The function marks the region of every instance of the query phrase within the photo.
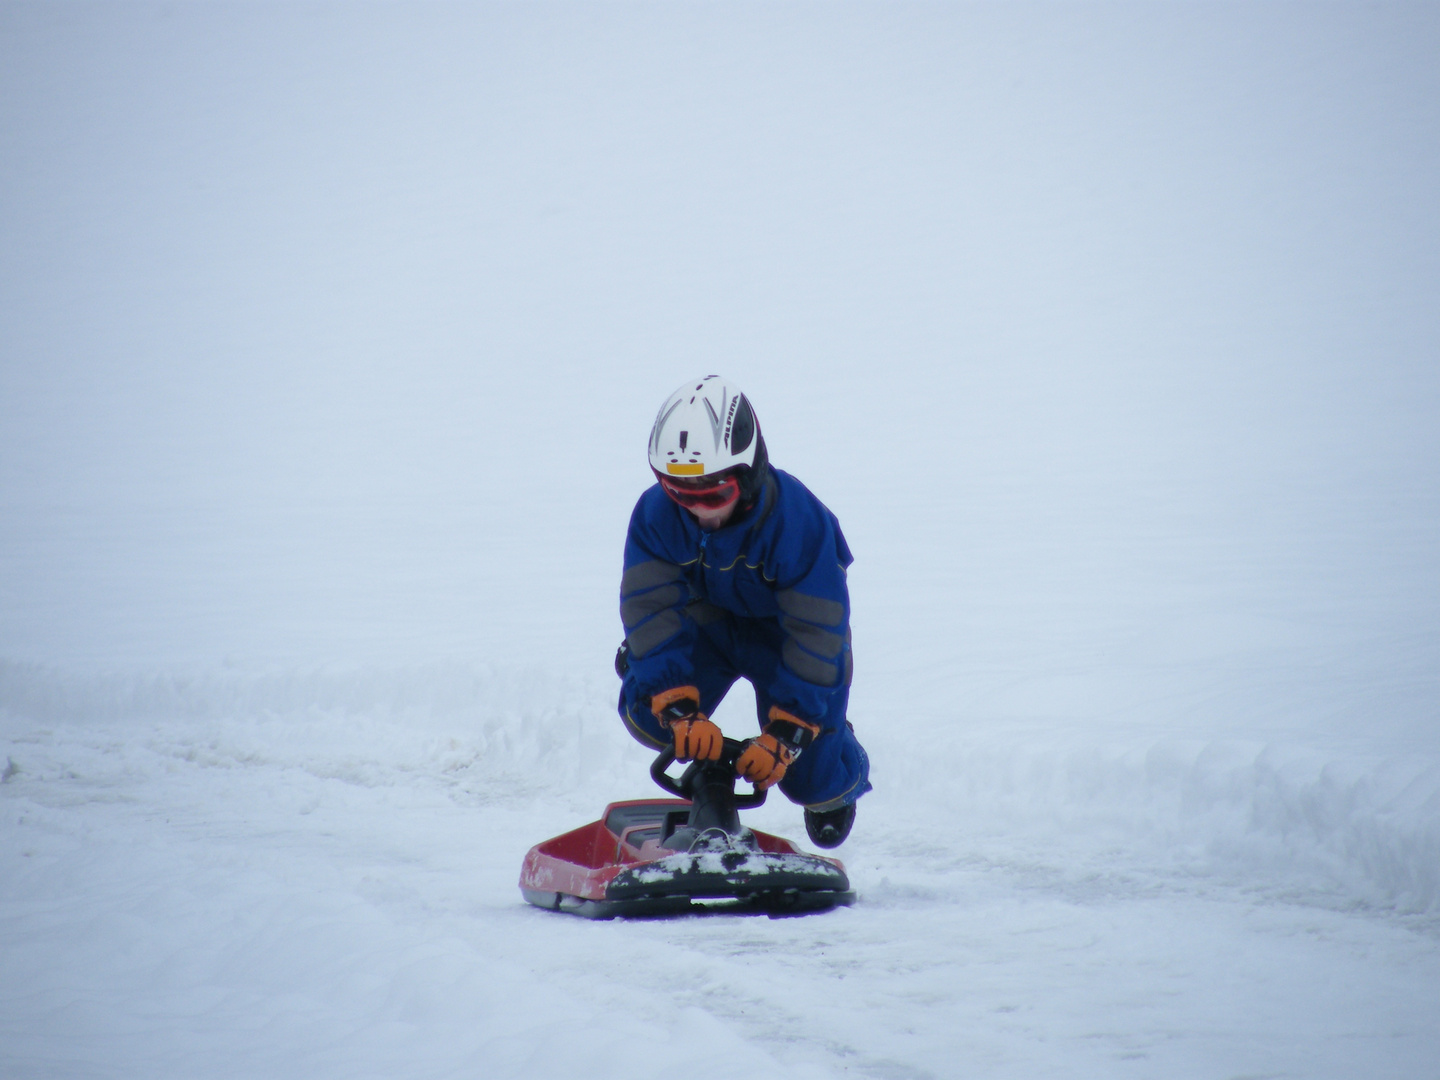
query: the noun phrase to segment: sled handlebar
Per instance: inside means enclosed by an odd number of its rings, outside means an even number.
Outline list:
[[[666,771],[675,759],[673,744],[663,749],[651,764],[650,771],[652,778],[663,790],[682,798],[691,798],[682,782],[690,777],[689,771],[679,781],[672,777]],[[716,764],[733,775],[735,761],[744,749],[744,742],[726,737],[723,741],[722,753]],[[755,788],[750,795],[735,795],[734,804],[737,809],[756,808],[766,802],[767,788]]]

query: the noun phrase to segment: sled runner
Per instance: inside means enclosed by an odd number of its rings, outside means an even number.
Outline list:
[[[526,901],[539,907],[596,918],[672,915],[713,911],[800,914],[855,902],[841,861],[803,852],[787,839],[741,826],[738,810],[764,804],[765,790],[736,796],[734,762],[744,745],[727,737],[718,762],[693,762],[678,780],[665,771],[675,759],[669,747],[653,761],[650,772],[658,785],[679,798],[622,801],[608,805],[601,819],[534,846],[525,857],[519,884]]]

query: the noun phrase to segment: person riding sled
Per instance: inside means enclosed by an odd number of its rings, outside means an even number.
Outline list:
[[[744,741],[735,772],[761,789],[773,786],[803,807],[807,833],[819,847],[836,848],[851,833],[857,799],[871,789],[868,758],[846,716],[852,666],[846,570],[853,560],[836,517],[794,477],[770,465],[759,423],[747,397],[725,379],[713,375],[685,383],[664,402],[650,435],[649,461],[657,482],[641,495],[630,518],[624,553],[620,611],[625,635],[615,661],[622,682],[618,711],[634,738],[651,748],[673,747],[677,761],[719,759],[723,732],[710,718],[734,682],[743,676],[754,688],[761,733]]]

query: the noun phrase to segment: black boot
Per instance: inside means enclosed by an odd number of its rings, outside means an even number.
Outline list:
[[[817,812],[809,809],[804,810],[804,818],[808,835],[812,842],[819,847],[829,849],[837,847],[845,841],[853,826],[856,814],[856,805],[852,802],[834,810]]]

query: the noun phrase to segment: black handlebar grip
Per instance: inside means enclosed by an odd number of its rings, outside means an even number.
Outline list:
[[[664,790],[681,798],[690,797],[679,781],[671,777],[666,771],[675,759],[673,746],[668,746],[661,750],[650,766],[651,778]],[[735,762],[745,746],[743,742],[726,737],[723,741],[722,753],[716,764],[733,773]],[[735,806],[740,809],[757,808],[765,803],[769,789],[756,787],[750,795],[735,795]]]
[[[668,775],[666,771],[670,765],[675,759],[673,746],[666,746],[651,764],[650,771],[653,780],[664,790],[682,798],[686,797],[678,782]]]

